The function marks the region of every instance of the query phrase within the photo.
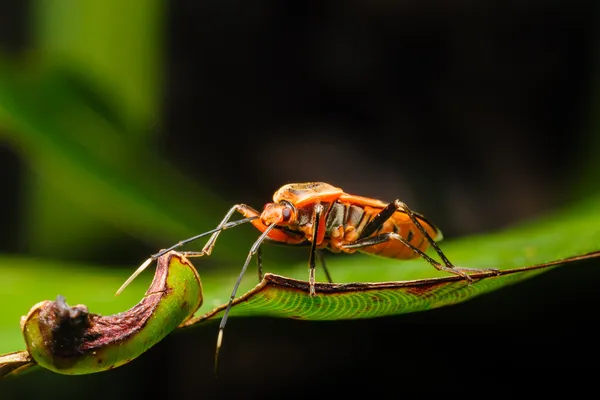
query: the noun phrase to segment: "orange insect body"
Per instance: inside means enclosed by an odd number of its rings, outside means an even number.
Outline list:
[[[309,296],[316,296],[315,285],[315,269],[317,249],[325,248],[331,251],[351,253],[358,251],[395,259],[408,259],[420,256],[438,270],[456,274],[466,279],[469,285],[474,281],[466,271],[478,272],[499,270],[483,270],[454,266],[443,253],[436,242],[442,239],[441,231],[421,215],[411,210],[399,199],[387,204],[379,200],[348,194],[341,189],[322,182],[286,184],[274,193],[273,202],[266,204],[262,212],[244,204],[236,204],[227,213],[219,225],[214,229],[184,240],[151,256],[121,287],[118,293],[154,260],[171,250],[210,234],[210,238],[201,252],[182,252],[189,257],[209,256],[221,231],[249,221],[262,233],[251,248],[232,291],[230,298],[220,323],[215,356],[215,372],[222,342],[224,328],[234,299],[244,274],[253,255],[259,254],[259,277],[262,277],[259,249],[264,241],[294,245],[310,244],[309,263]],[[442,265],[425,253],[429,246],[433,247],[442,261]],[[235,211],[243,214],[246,218],[229,222]],[[331,278],[322,259],[323,268],[330,282]]]
[[[261,217],[250,222],[262,232],[271,224],[278,225],[268,233],[267,240],[290,244],[299,244],[312,241],[314,230],[312,224],[315,205],[320,204],[323,208],[317,231],[317,248],[326,248],[333,252],[353,253],[358,251],[390,258],[407,259],[418,257],[417,253],[399,241],[390,241],[360,248],[345,248],[344,245],[354,242],[360,237],[364,229],[388,204],[379,200],[348,194],[341,189],[326,183],[315,182],[313,183],[298,183],[285,185],[275,192],[272,203],[267,203],[262,214],[247,205],[239,205],[238,210],[246,217],[259,216]],[[373,236],[390,232],[396,233],[423,252],[429,248],[429,242],[421,232],[414,225],[407,213],[400,210],[393,213],[380,227],[368,236]],[[420,223],[434,240],[439,241],[443,237],[440,230],[422,216],[415,213]],[[289,217],[283,214],[291,211]]]

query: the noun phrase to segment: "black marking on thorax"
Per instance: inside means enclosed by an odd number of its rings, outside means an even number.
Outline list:
[[[363,219],[365,217],[369,218],[369,214],[365,213],[364,209],[358,206],[346,203],[334,202],[331,207],[327,216],[326,225],[326,235],[330,234],[341,226],[345,227],[350,226],[358,227]]]

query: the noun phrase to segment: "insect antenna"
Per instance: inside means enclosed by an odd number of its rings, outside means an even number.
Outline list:
[[[224,313],[219,325],[219,329],[215,353],[214,372],[215,378],[217,375],[219,354],[223,339],[223,332],[234,300],[239,286],[252,257],[257,251],[269,233],[277,224],[270,224],[264,231],[256,241],[251,248],[246,259],[239,276],[235,284]]]
[[[121,286],[115,294],[117,296],[140,274],[155,260],[170,251],[208,235],[249,222],[259,217],[257,216],[254,216],[230,222],[221,225],[211,230],[202,233],[181,241],[174,245],[166,249],[164,249],[152,255],[143,263],[138,268]]]

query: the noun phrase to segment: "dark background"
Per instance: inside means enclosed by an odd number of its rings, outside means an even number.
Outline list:
[[[180,1],[168,3],[164,122],[157,144],[182,170],[232,203],[244,202],[260,209],[278,187],[288,182],[326,181],[354,194],[389,200],[400,198],[439,224],[447,239],[496,230],[550,211],[597,189],[596,181],[581,182],[598,139],[593,130],[596,123],[598,32],[599,3],[591,1],[502,2],[388,1]],[[598,277],[589,262],[565,271],[558,269],[533,280],[458,306],[413,315],[362,322],[308,323],[253,318],[229,323],[222,365],[226,371],[218,383],[211,380],[214,331],[174,334],[136,361],[111,373],[72,378],[41,372],[41,387],[52,397],[89,390],[89,396],[176,394],[201,398],[240,393],[250,398],[317,397],[327,391],[341,395],[355,394],[361,388],[400,397],[408,392],[427,393],[437,389],[461,394],[518,393],[524,385],[540,394],[566,384],[575,390],[587,382],[574,370],[594,363],[597,315],[594,284]],[[0,48],[9,55],[28,49],[27,2],[0,2]],[[0,199],[6,226],[20,227],[17,199],[21,162],[9,148],[0,148],[0,167],[4,190]],[[103,245],[127,250],[110,256],[122,265],[135,264],[148,250],[147,244],[121,238]],[[0,244],[7,253],[27,248],[10,229],[3,229]],[[100,251],[93,261],[105,261]]]
[[[351,193],[390,200],[399,197],[423,210],[452,236],[502,227],[570,199],[569,184],[580,166],[580,154],[587,141],[595,50],[593,3],[527,2],[503,2],[502,7],[488,2],[459,2],[449,6],[442,2],[351,2],[230,2],[180,2],[171,11],[167,113],[165,148],[189,173],[206,182],[232,201],[261,205],[284,183],[320,180],[331,182]]]

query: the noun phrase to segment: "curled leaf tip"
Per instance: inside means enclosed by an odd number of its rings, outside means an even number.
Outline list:
[[[44,301],[36,304],[21,321],[21,326],[29,354],[36,363],[43,367],[62,374],[84,374],[98,372],[114,368],[131,361],[158,342],[185,320],[195,313],[202,303],[202,291],[200,279],[194,267],[186,258],[175,252],[170,252],[159,258],[154,280],[139,303],[125,312],[107,316],[91,313],[85,305],[68,306],[64,296],[58,295],[55,301]]]

